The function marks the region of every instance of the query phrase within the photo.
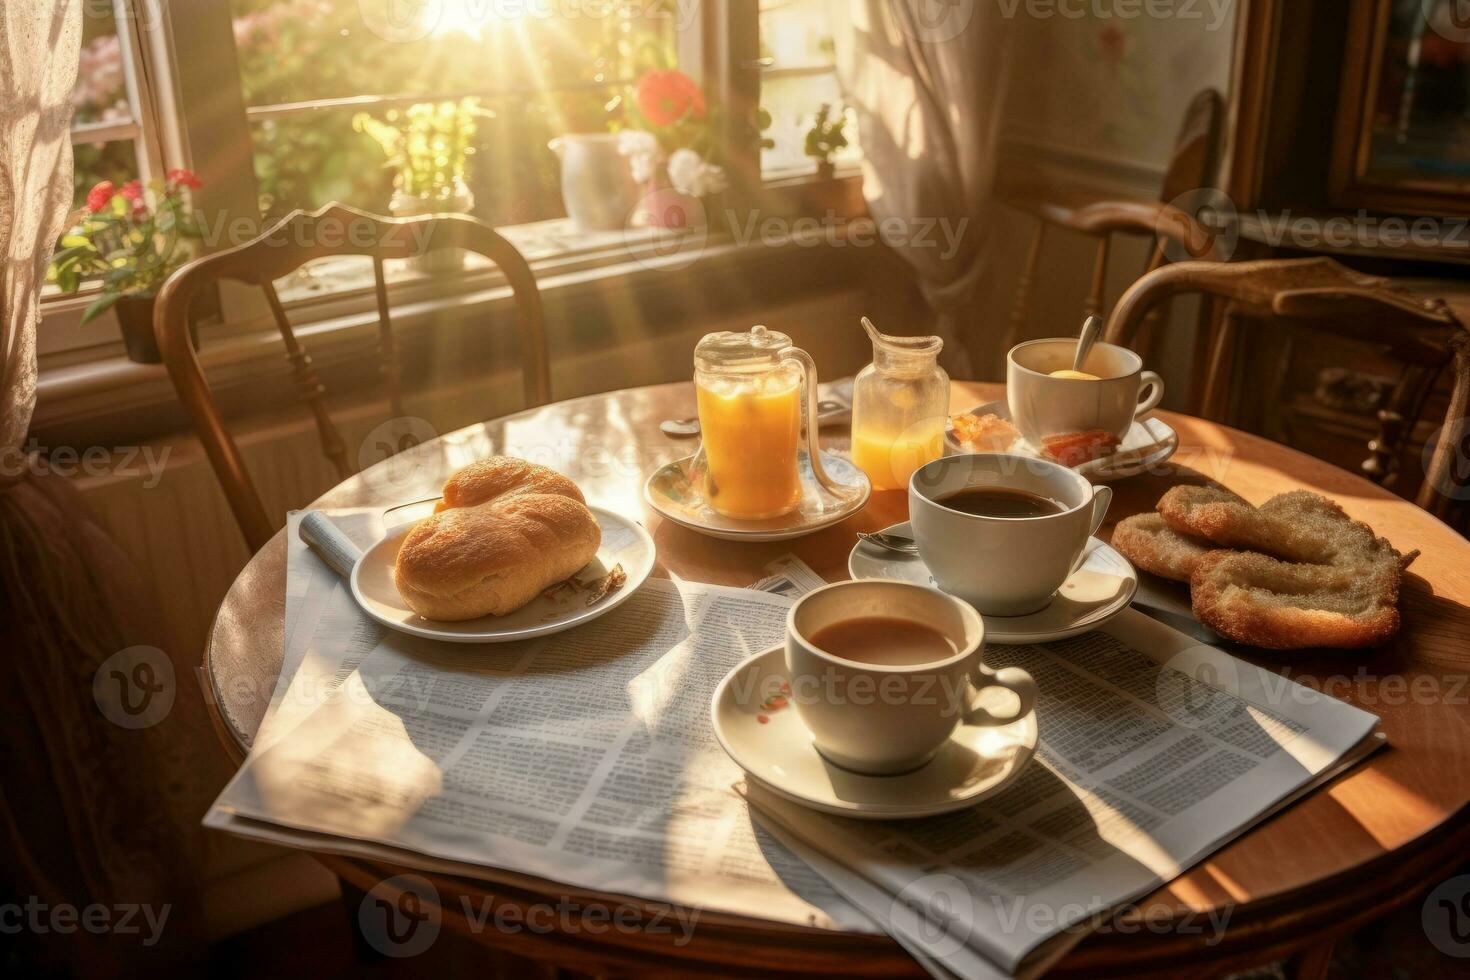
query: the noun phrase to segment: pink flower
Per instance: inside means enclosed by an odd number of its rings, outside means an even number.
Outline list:
[[[95,185],[89,192],[87,196],[87,208],[90,213],[97,213],[107,206],[115,191],[115,186],[112,181],[102,181]]]
[[[143,196],[143,190],[141,181],[136,179],[125,184],[118,192],[122,197],[130,201],[136,202],[140,202]]]

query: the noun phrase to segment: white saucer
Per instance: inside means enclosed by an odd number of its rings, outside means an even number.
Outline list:
[[[1118,447],[1112,454],[1075,466],[1075,471],[1091,480],[1104,481],[1139,475],[1171,458],[1177,450],[1179,443],[1178,432],[1158,418],[1148,417],[1134,422]],[[1008,404],[1003,400],[972,408],[967,414],[977,417],[992,414],[1010,422]],[[1046,459],[1038,449],[1019,435],[1006,452]],[[961,454],[975,452],[954,438],[952,427],[946,426],[945,443],[948,454]]]
[[[747,774],[748,779],[793,802],[838,815],[869,819],[896,819],[926,817],[970,807],[1003,788],[1021,773],[1034,754],[1038,739],[1036,711],[1000,727],[960,725],[932,761],[914,772],[891,776],[866,776],[838,767],[819,755],[793,704],[771,708],[767,699],[789,681],[783,647],[775,647],[740,663],[718,685],[711,703],[712,727],[722,747]],[[983,706],[993,697],[995,711],[1004,714],[1012,694],[990,687],[979,695]]]
[[[499,643],[556,633],[604,615],[630,598],[652,572],[656,551],[649,533],[636,521],[597,507],[589,507],[602,530],[602,540],[596,557],[573,577],[589,583],[605,575],[620,563],[626,575],[625,583],[589,607],[586,593],[565,590],[554,598],[539,596],[522,608],[502,616],[490,616],[458,622],[443,622],[424,619],[407,607],[394,584],[393,571],[399,549],[414,524],[400,524],[362,555],[352,570],[351,587],[356,600],[371,618],[390,628],[421,637],[457,643]]]
[[[700,456],[696,454],[665,465],[650,475],[644,486],[644,498],[648,505],[666,519],[697,532],[725,540],[756,542],[782,541],[806,535],[840,522],[863,508],[871,494],[871,485],[866,475],[846,458],[824,450],[821,455],[824,470],[832,479],[843,486],[843,492],[835,495],[825,490],[817,482],[808,457],[804,452],[799,455],[798,465],[803,487],[802,503],[793,512],[778,518],[746,521],[722,516],[709,507],[698,489],[699,483],[694,468]]]
[[[1138,587],[1138,574],[1127,559],[1102,540],[1090,538],[1082,565],[1066,581],[1047,608],[1027,616],[1011,617],[983,616],[986,642],[1007,645],[1038,643],[1067,638],[1097,629],[1128,607]],[[849,555],[848,570],[853,579],[896,579],[937,587],[921,557],[898,554],[861,541]],[[905,522],[883,529],[887,532],[912,538],[911,524]]]

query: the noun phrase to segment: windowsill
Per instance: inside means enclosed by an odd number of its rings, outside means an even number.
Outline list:
[[[676,235],[654,230],[577,234],[565,219],[499,229],[527,256],[545,304],[610,285],[659,288],[659,277],[674,271],[667,284],[676,285],[692,272],[722,275],[783,256],[808,254],[849,236],[849,223],[811,227],[795,222],[777,236],[767,228],[747,238],[725,232],[723,217],[713,223],[720,233]],[[120,338],[107,350],[94,347],[42,356],[34,430],[73,429],[104,416],[158,409],[174,404],[175,395],[164,366],[132,363],[122,354]],[[316,266],[309,277],[294,276],[281,286],[298,337],[320,365],[372,345],[377,323],[370,263],[351,259],[332,259]],[[499,272],[477,256],[470,256],[464,273],[435,277],[389,267],[395,333],[405,345],[444,318],[478,318],[511,310],[514,298]],[[203,326],[200,359],[212,385],[246,386],[254,379],[282,377],[281,342],[268,316],[257,313]]]

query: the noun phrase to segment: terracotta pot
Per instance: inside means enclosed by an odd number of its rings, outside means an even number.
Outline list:
[[[151,364],[162,363],[162,356],[153,331],[153,320],[155,305],[155,296],[123,296],[112,306],[120,326],[128,359],[136,363]],[[190,323],[190,344],[197,350],[198,344],[196,324]]]
[[[675,231],[696,230],[705,226],[707,221],[705,209],[700,199],[679,192],[670,187],[659,187],[652,190],[640,203],[646,214],[648,226]]]

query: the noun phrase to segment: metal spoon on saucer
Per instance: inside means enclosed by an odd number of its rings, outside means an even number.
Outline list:
[[[858,532],[858,538],[881,549],[905,555],[918,555],[918,550],[916,542],[913,538],[887,532]]]

